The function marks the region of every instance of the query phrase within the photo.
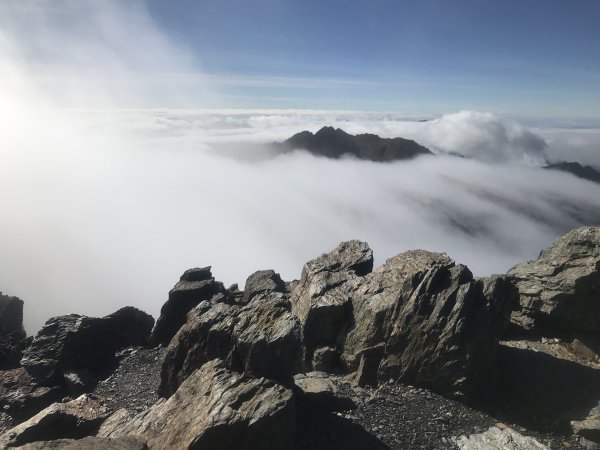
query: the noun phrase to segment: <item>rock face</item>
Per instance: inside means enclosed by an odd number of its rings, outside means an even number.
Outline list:
[[[315,365],[314,356],[327,349],[327,353],[338,352],[341,371],[355,372],[360,385],[372,384],[392,378],[451,394],[468,395],[483,383],[493,361],[497,341],[506,324],[511,304],[516,298],[515,289],[502,277],[476,280],[465,266],[457,265],[446,255],[421,251],[406,252],[391,259],[371,273],[372,255],[366,243],[353,241],[341,244],[332,252],[308,263],[304,268],[302,277],[292,293],[293,309],[303,325],[304,362],[307,370]]]
[[[23,301],[18,298],[4,295],[0,292],[0,370],[17,367],[21,354],[21,349],[19,344],[25,339],[26,335],[23,326]]]
[[[223,292],[224,288],[222,283],[216,281],[212,276],[211,267],[189,269],[181,276],[179,281],[169,293],[169,297],[166,303],[162,306],[160,315],[152,332],[150,339],[150,345],[168,345],[173,337],[185,322],[187,313],[201,302],[210,299],[219,292]]]
[[[28,420],[9,430],[0,436],[0,448],[13,447],[37,441],[70,438],[80,438],[95,433],[101,424],[108,416],[108,409],[101,404],[98,400],[86,395],[83,395],[75,400],[65,403],[55,403]]]
[[[586,227],[576,229],[556,240],[551,247],[541,252],[539,259],[514,266],[508,273],[518,287],[520,297],[519,302],[520,306],[513,314],[512,321],[527,329],[593,332],[600,332],[600,227]]]
[[[511,306],[516,300],[515,288],[503,277],[476,280],[465,266],[457,265],[446,255],[421,251],[406,252],[391,259],[373,272],[373,253],[366,243],[358,241],[343,242],[332,251],[307,263],[298,282],[290,283],[289,289],[273,271],[262,271],[249,276],[242,300],[221,294],[199,304],[188,315],[186,323],[172,340],[167,350],[162,369],[160,394],[168,397],[195,370],[213,358],[221,358],[230,369],[291,384],[291,375],[319,369],[333,374],[355,372],[360,385],[373,384],[393,378],[454,395],[470,395],[484,383],[493,362],[498,338],[507,322]]]
[[[124,414],[101,429],[99,436],[115,438],[126,436],[138,438],[146,442],[150,449],[241,449],[253,450],[270,449],[292,449],[294,445],[295,421],[295,407],[291,391],[266,379],[250,378],[238,373],[227,370],[221,361],[214,360],[205,364],[186,379],[171,398],[160,401],[148,410],[132,418]]]
[[[125,307],[110,315],[102,318],[93,318],[77,315],[61,316],[48,320],[25,351],[21,363],[36,381],[43,385],[52,386],[63,385],[74,379],[81,381],[84,385],[95,382],[97,376],[102,375],[105,370],[112,368],[115,362],[115,351],[126,347],[145,345],[154,322],[151,316],[133,307]]]
[[[165,354],[161,375],[161,385],[159,391],[163,396],[170,396],[184,380],[203,364],[215,358],[221,358],[230,369],[259,377],[263,376],[285,383],[291,383],[291,376],[298,371],[298,363],[300,343],[300,325],[297,319],[291,312],[291,306],[285,284],[270,271],[261,271],[249,277],[243,300],[237,302],[231,295],[223,294],[217,295],[210,301],[204,301],[194,308],[188,315],[187,321],[172,340]]]
[[[317,155],[332,158],[339,158],[344,155],[351,155],[363,159],[380,162],[409,159],[421,155],[432,154],[428,149],[411,140],[400,138],[386,139],[373,134],[362,134],[354,136],[347,133],[340,129],[335,129],[331,127],[324,127],[314,134],[308,131],[304,131],[293,136],[278,146],[286,150],[303,149]]]

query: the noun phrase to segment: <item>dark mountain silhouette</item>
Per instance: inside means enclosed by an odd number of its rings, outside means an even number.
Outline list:
[[[550,164],[544,167],[545,169],[558,170],[570,173],[576,176],[593,182],[600,183],[600,171],[590,166],[582,165],[576,162],[568,162],[564,161],[562,162]]]
[[[322,128],[316,133],[305,131],[298,133],[277,146],[287,151],[297,149],[304,149],[316,155],[337,159],[344,155],[351,155],[361,159],[382,162],[410,159],[420,155],[433,154],[430,150],[412,140],[401,138],[382,138],[373,134],[367,134],[351,135],[342,130],[327,126]]]

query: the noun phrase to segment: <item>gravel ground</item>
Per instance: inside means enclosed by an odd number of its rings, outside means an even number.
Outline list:
[[[118,367],[109,378],[99,383],[93,393],[105,399],[107,406],[114,410],[125,408],[131,412],[140,412],[154,404],[158,399],[157,391],[160,380],[161,361],[165,350],[161,348],[148,349],[140,348],[130,348],[121,352],[122,359]]]
[[[446,450],[456,448],[453,439],[460,436],[483,432],[493,426],[507,426],[490,416],[456,401],[450,400],[425,390],[401,384],[386,383],[378,388],[360,388],[343,382],[339,387],[342,394],[352,398],[357,405],[355,409],[342,412],[330,412],[314,408],[301,400],[298,401],[298,424],[296,444],[296,450],[344,449],[355,450],[362,449],[377,450],[382,449]],[[160,378],[160,368],[165,349],[139,349],[124,350],[119,367],[110,377],[99,384],[93,393],[105,398],[108,406],[114,410],[125,408],[132,412],[140,412],[158,401],[157,390]],[[583,449],[575,438],[535,432],[514,424],[506,424],[522,434],[534,437],[552,449]]]
[[[459,403],[434,394],[428,391],[400,384],[385,384],[377,389],[369,388],[354,393],[354,399],[357,404],[357,409],[341,413],[328,413],[313,409],[306,405],[299,404],[299,427],[297,435],[297,450],[342,448],[347,449],[401,449],[444,450],[456,448],[453,439],[460,436],[483,432],[493,426],[506,427],[490,416]],[[574,438],[536,433],[515,425],[510,426],[522,434],[534,437],[552,449],[561,449],[566,448],[583,449]]]

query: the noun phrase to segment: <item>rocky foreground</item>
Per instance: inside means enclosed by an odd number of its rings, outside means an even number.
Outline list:
[[[479,278],[444,254],[418,250],[401,253],[374,269],[372,251],[365,242],[348,241],[304,265],[300,279],[287,282],[271,269],[251,274],[243,290],[217,282],[208,267],[187,270],[171,291],[158,320],[130,306],[100,319],[73,315],[51,318],[35,337],[26,338],[22,326],[22,301],[15,297],[0,296],[0,448],[53,449],[517,449],[600,448],[600,228],[579,228],[560,238],[536,260],[517,265],[506,274]]]

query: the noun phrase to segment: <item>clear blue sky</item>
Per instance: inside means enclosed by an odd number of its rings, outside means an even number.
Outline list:
[[[331,107],[394,110],[453,110],[465,108],[490,109],[512,113],[600,116],[600,0],[373,0],[369,1],[287,0],[181,0],[174,2],[147,0],[148,7],[155,20],[176,39],[189,46],[207,73],[233,76],[224,92],[246,106]],[[250,81],[238,84],[239,76]]]

